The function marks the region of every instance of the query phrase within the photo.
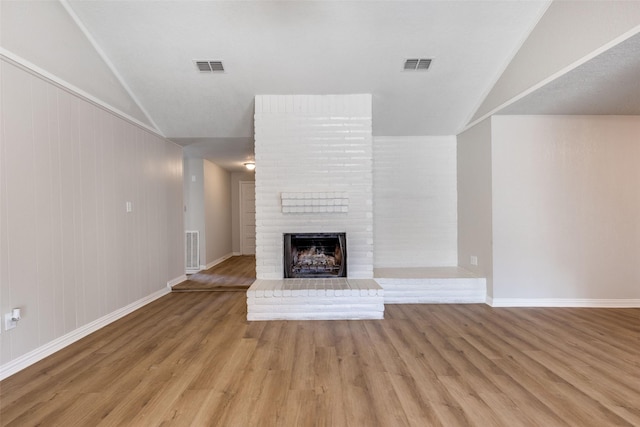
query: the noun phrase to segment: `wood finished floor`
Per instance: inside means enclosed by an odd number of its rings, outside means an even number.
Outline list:
[[[187,280],[177,285],[172,287],[172,291],[241,291],[245,292],[256,279],[255,256],[251,255],[234,256],[207,270],[204,270],[189,276]]]
[[[386,320],[354,321],[292,321],[246,322],[246,296],[237,292],[171,293],[0,383],[0,424],[7,426],[57,425],[68,426],[434,426],[640,426],[640,309],[609,309],[493,308],[483,305],[386,305]]]

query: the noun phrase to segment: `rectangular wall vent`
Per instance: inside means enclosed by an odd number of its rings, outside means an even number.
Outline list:
[[[404,71],[424,71],[428,70],[431,64],[432,59],[422,58],[416,58],[414,59],[406,59],[403,68]]]
[[[225,71],[221,60],[195,60],[194,62],[197,68],[201,72],[209,72],[222,73]]]
[[[186,247],[186,254],[185,258],[186,274],[192,274],[200,271],[199,252],[199,231],[185,231]]]

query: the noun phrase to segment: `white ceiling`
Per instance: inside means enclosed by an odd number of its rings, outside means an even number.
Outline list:
[[[320,94],[373,93],[374,135],[452,135],[461,130],[548,5],[547,1],[136,1],[89,1],[71,0],[69,4],[164,135],[185,146],[185,152],[204,156],[233,171],[252,154],[253,128],[253,99],[256,94]],[[223,60],[225,74],[203,74],[196,70],[193,59]],[[432,68],[426,72],[402,72],[405,58],[433,58]]]

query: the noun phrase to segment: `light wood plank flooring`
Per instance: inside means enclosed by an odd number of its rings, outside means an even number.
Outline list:
[[[255,256],[251,255],[244,256],[234,256],[209,269],[190,275],[186,281],[172,287],[172,291],[246,291],[256,279],[255,260]]]
[[[640,426],[640,309],[580,309],[492,308],[485,305],[387,305],[385,320],[347,321],[292,321],[246,322],[246,295],[236,292],[171,293],[0,383],[0,424],[7,426],[56,425],[69,426],[416,426]]]

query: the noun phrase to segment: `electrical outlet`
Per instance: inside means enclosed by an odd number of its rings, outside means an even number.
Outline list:
[[[5,314],[5,330],[7,330],[7,331],[16,327],[18,322],[16,320],[12,320],[12,313],[9,313]]]
[[[470,256],[470,264],[476,266],[478,265],[478,258],[479,257],[471,255],[473,256]]]

